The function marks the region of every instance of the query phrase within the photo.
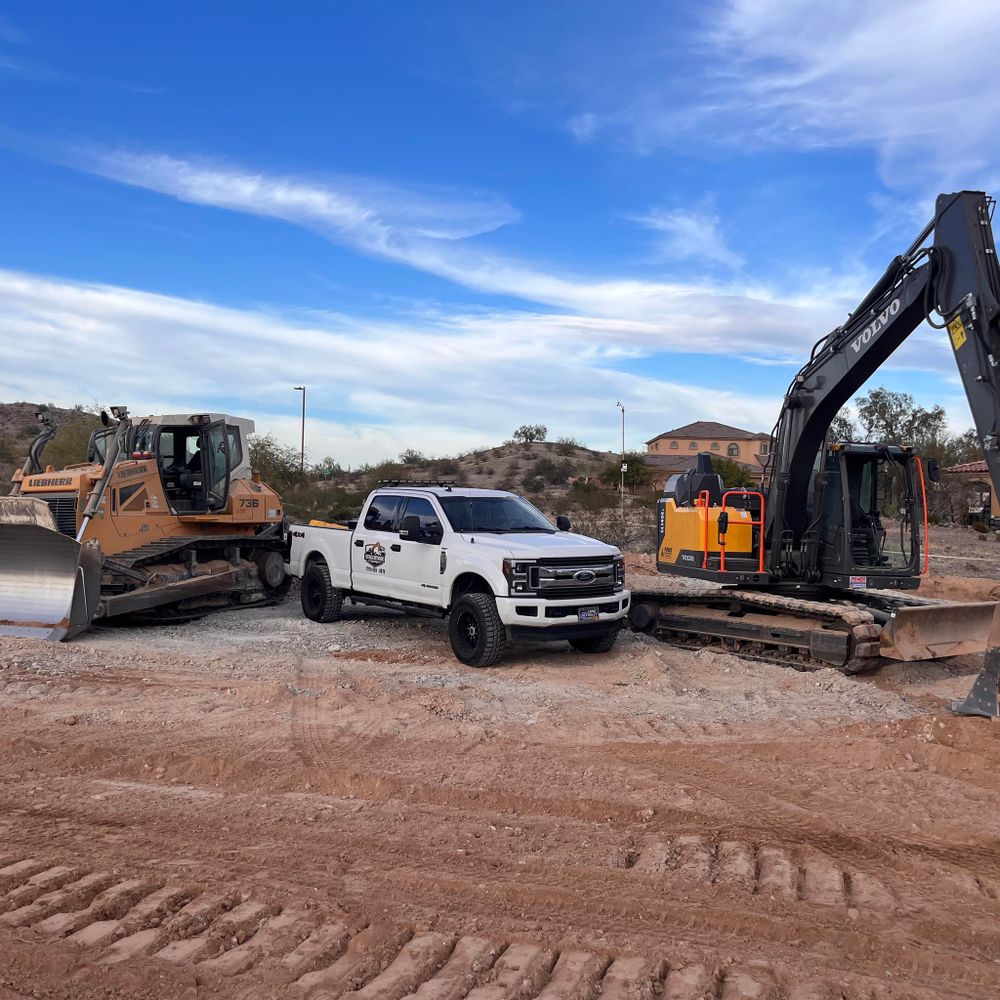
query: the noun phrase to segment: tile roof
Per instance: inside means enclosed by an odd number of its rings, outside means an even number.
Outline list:
[[[768,438],[769,434],[765,432],[760,433],[754,432],[713,421],[696,421],[683,426],[660,434],[645,443],[648,444],[666,437],[673,437],[707,439],[746,440]]]
[[[988,473],[988,468],[985,460],[979,460],[948,467],[943,470],[947,473]]]

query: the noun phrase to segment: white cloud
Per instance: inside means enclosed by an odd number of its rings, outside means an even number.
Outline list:
[[[618,371],[612,365],[631,350],[635,327],[593,318],[514,313],[419,317],[408,324],[373,321],[329,314],[282,315],[260,310],[230,308],[108,285],[85,284],[0,270],[0,397],[69,403],[98,399],[129,404],[135,412],[184,412],[226,405],[257,420],[260,431],[275,430],[289,445],[297,442],[298,397],[290,388],[305,379],[310,388],[309,449],[315,458],[327,454],[352,465],[394,455],[407,446],[436,454],[500,441],[525,419],[541,420],[556,434],[572,434],[597,446],[614,443],[617,398],[628,400],[631,435],[638,441],[701,412],[723,408],[729,420],[762,427],[773,419],[778,399],[743,391],[719,392],[699,385]]]
[[[693,259],[719,264],[732,269],[739,269],[743,263],[743,258],[729,247],[721,226],[721,219],[715,212],[684,209],[655,208],[644,214],[631,216],[632,221],[659,234],[657,245],[659,253],[665,258],[677,260]]]

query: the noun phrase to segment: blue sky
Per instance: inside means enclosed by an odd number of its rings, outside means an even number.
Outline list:
[[[757,0],[694,3],[346,2],[335,4],[0,4],[0,399],[126,402],[137,412],[222,409],[249,416],[290,444],[298,441],[298,383],[310,386],[309,454],[358,465],[413,447],[438,454],[500,441],[524,421],[599,447],[617,446],[619,398],[627,406],[630,445],[691,419],[716,419],[755,429],[771,428],[787,383],[815,341],[837,324],[927,220],[938,191],[998,187],[1000,9],[966,1],[823,5]],[[920,330],[875,381],[945,406],[955,431],[972,424],[947,344],[938,331]]]

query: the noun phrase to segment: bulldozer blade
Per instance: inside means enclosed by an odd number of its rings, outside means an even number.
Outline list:
[[[980,653],[987,649],[991,626],[998,603],[992,602],[910,606],[897,609],[881,631],[879,655],[892,659],[907,661],[943,658],[972,653]]]
[[[97,543],[81,544],[51,528],[35,523],[0,523],[0,635],[59,640],[71,637],[89,626],[96,613],[100,596],[101,552]]]

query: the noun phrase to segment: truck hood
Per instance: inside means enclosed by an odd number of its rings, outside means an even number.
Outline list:
[[[605,558],[619,554],[619,549],[589,537],[569,532],[558,532],[554,534],[517,534],[464,533],[462,537],[467,543],[474,539],[476,545],[511,558],[532,559],[536,558],[585,557]]]

